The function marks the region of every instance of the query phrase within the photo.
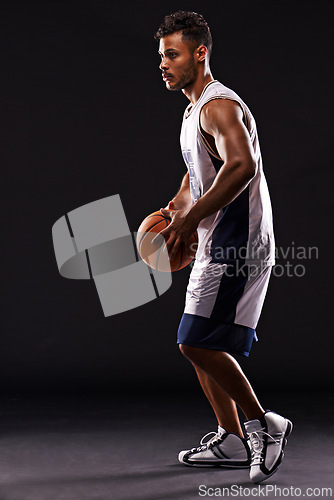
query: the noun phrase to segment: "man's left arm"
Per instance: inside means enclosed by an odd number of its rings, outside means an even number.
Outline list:
[[[235,101],[224,99],[216,99],[206,104],[203,108],[201,114],[201,124],[203,131],[213,137],[218,154],[224,163],[220,169],[210,189],[202,196],[187,210],[172,211],[164,210],[165,214],[171,216],[173,222],[161,233],[167,240],[167,246],[171,260],[176,253],[180,244],[184,243],[187,248],[191,236],[195,231],[200,221],[228,205],[245,189],[256,173],[256,164],[253,150],[248,131],[243,122],[243,111]]]

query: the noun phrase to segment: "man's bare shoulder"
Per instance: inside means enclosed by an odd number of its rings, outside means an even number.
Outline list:
[[[210,134],[217,127],[221,128],[229,127],[243,121],[243,112],[238,102],[231,99],[217,97],[211,100],[202,107],[200,120],[202,128]]]

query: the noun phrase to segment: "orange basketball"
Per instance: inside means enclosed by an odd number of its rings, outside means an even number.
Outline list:
[[[138,251],[143,261],[153,269],[164,272],[171,271],[173,272],[181,269],[187,266],[193,259],[197,250],[198,236],[196,231],[190,241],[190,253],[185,253],[184,247],[183,243],[180,247],[175,257],[171,261],[166,254],[166,244],[164,239],[162,236],[154,245],[152,241],[158,233],[167,227],[172,220],[163,216],[159,210],[146,217],[138,228],[137,237],[137,245]]]

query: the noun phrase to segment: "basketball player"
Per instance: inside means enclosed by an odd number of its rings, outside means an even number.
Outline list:
[[[211,439],[197,447],[179,453],[179,462],[193,466],[250,467],[250,479],[257,484],[266,479],[276,471],[283,457],[283,448],[292,428],[292,422],[272,411],[263,409],[234,355],[248,356],[253,342],[257,340],[255,330],[262,308],[274,259],[274,240],[270,199],[262,165],[261,155],[255,121],[248,107],[236,93],[213,78],[209,63],[212,41],[209,27],[201,15],[191,12],[179,11],[165,17],[155,36],[159,43],[162,77],[168,90],[181,90],[190,102],[184,113],[181,134],[181,147],[187,170],[178,193],[161,212],[172,221],[161,233],[166,239],[171,259],[182,243],[188,248],[191,235],[198,230],[199,243],[187,290],[185,308],[178,331],[178,342],[181,352],[193,365],[202,388],[212,407],[218,422],[218,430]],[[245,427],[247,439],[243,434],[237,411],[237,404],[246,417]]]

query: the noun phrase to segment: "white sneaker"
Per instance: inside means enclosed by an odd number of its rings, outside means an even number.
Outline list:
[[[252,454],[250,476],[251,480],[255,483],[259,483],[273,475],[276,471],[282,460],[284,455],[283,449],[287,441],[287,436],[291,433],[293,426],[291,421],[271,411],[266,411],[260,421],[256,419],[245,422],[245,428],[249,438]]]
[[[188,450],[184,450],[179,453],[178,460],[185,465],[200,467],[220,467],[243,468],[248,468],[250,464],[251,455],[249,446],[247,440],[233,433],[226,432],[224,428],[218,427],[218,433],[212,432],[207,434],[201,439],[199,447]],[[203,441],[211,434],[215,434],[212,438],[206,442]]]

